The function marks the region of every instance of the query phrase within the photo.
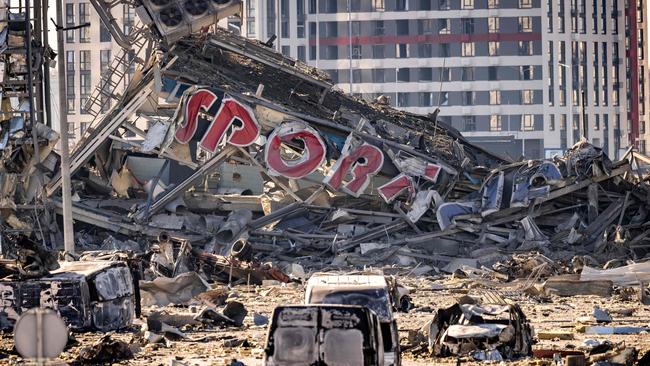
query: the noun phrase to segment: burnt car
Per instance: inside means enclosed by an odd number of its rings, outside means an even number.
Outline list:
[[[77,262],[62,262],[59,268],[40,278],[24,279],[3,279],[0,283],[0,329],[10,329],[22,313],[32,308],[50,308],[56,311],[70,328],[78,330],[92,329],[107,331],[123,328],[131,325],[136,309],[136,294],[137,290],[130,269],[125,262],[115,261],[79,261]]]
[[[430,323],[424,327],[428,334],[429,347],[435,356],[455,356],[468,355],[479,360],[499,361],[506,359],[529,356],[532,352],[533,339],[532,334],[532,328],[518,304],[502,303],[481,303],[470,297],[465,297],[455,304],[447,308],[439,309]]]
[[[380,325],[376,314],[367,308],[360,306],[330,305],[291,305],[276,307],[270,323],[264,352],[264,366],[293,366],[302,365],[321,366],[330,365],[369,366],[374,365],[383,366],[383,348]]]
[[[336,304],[364,306],[375,312],[380,321],[384,350],[384,365],[401,365],[399,337],[397,325],[393,312],[394,304],[400,302],[393,300],[393,293],[386,278],[382,275],[337,275],[315,274],[309,279],[306,287],[305,304]]]

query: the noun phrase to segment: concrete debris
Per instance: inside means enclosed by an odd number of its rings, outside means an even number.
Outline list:
[[[128,344],[122,341],[113,339],[110,334],[107,334],[94,344],[90,346],[81,349],[76,360],[77,361],[83,364],[99,364],[112,363],[116,361],[128,360],[133,358],[134,354],[132,350]]]
[[[139,284],[142,301],[143,306],[164,306],[170,304],[186,304],[196,296],[210,289],[210,287],[201,276],[194,272],[187,272],[172,278],[158,277],[151,281],[146,281],[142,280]]]

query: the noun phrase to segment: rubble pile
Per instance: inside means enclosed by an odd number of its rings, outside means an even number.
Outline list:
[[[317,71],[274,52],[263,45],[219,30],[215,33],[188,37],[156,56],[147,67],[139,71],[121,102],[112,108],[75,149],[72,156],[75,214],[78,247],[90,249],[133,249],[145,251],[163,232],[177,243],[188,243],[199,260],[206,263],[210,254],[272,262],[284,266],[295,262],[308,269],[389,264],[408,266],[422,263],[451,272],[465,264],[480,269],[508,259],[507,254],[536,251],[554,261],[587,256],[594,266],[612,259],[643,258],[647,252],[646,227],[648,188],[643,167],[647,159],[631,149],[621,161],[613,162],[598,148],[583,141],[554,159],[508,161],[469,143],[454,129],[431,116],[419,116],[397,111],[380,103],[367,103],[339,92]],[[130,113],[148,121],[146,132],[125,119]],[[54,176],[47,189],[56,205],[60,177]]]

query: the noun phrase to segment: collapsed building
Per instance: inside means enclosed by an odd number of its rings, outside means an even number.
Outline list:
[[[621,161],[612,163],[600,149],[581,141],[563,156],[543,161],[508,161],[468,142],[454,129],[436,120],[435,115],[418,116],[398,111],[380,103],[368,103],[336,91],[322,74],[259,43],[218,30],[214,33],[189,36],[158,52],[136,76],[124,96],[90,131],[74,150],[71,161],[75,199],[73,210],[77,226],[79,247],[97,249],[107,244],[108,232],[119,242],[128,236],[138,248],[164,233],[213,253],[228,254],[236,241],[244,240],[257,258],[301,257],[301,263],[317,265],[346,264],[372,264],[396,257],[406,264],[411,257],[444,265],[456,257],[489,259],[504,251],[536,250],[544,252],[570,251],[576,254],[617,253],[644,257],[644,248],[647,189],[642,169],[645,158],[632,151]],[[46,188],[56,207],[60,176],[54,175]],[[127,119],[132,113],[148,121],[148,130],[142,130]],[[135,133],[139,138],[126,138],[127,133]]]

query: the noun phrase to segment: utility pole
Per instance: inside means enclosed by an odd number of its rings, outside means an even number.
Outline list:
[[[63,11],[62,0],[57,0],[56,5],[57,22],[58,26],[57,33],[58,70],[59,86],[59,104],[60,116],[59,120],[60,136],[60,144],[62,188],[63,233],[64,237],[64,248],[67,253],[74,254],[75,250],[73,225],[72,218],[70,169],[68,133],[67,110],[66,83],[66,60],[64,48]]]

